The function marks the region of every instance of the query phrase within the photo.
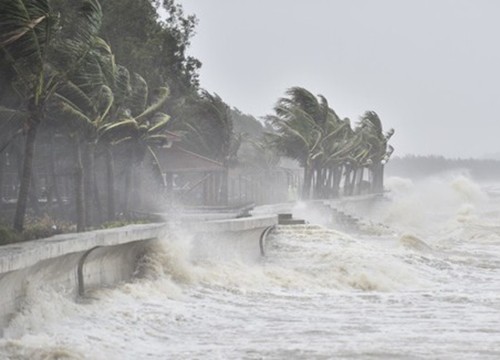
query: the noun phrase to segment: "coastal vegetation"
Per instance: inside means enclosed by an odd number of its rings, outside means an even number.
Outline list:
[[[70,2],[59,0],[0,0],[0,191],[0,218],[4,224],[0,229],[0,237],[9,242],[67,231],[82,231],[108,224],[120,224],[138,217],[143,221],[145,214],[165,211],[165,204],[225,206],[236,203],[284,201],[293,199],[298,191],[301,199],[328,198],[383,191],[384,166],[394,149],[387,143],[394,131],[383,132],[381,118],[373,111],[366,111],[355,124],[337,115],[323,95],[316,96],[304,88],[292,87],[277,101],[273,114],[266,116],[263,122],[225,103],[221,97],[200,87],[199,78],[200,60],[188,55],[190,40],[194,36],[197,20],[195,16],[185,14],[181,5],[172,0],[157,1],[149,0],[78,0]],[[181,164],[174,167],[171,157],[176,154],[189,157],[197,165]],[[292,159],[291,165],[283,166],[284,158]]]

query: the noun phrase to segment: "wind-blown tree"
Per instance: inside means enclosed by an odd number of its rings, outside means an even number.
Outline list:
[[[77,1],[75,6],[76,12],[72,23],[60,23],[56,14],[51,11],[48,0],[0,0],[0,55],[2,64],[6,64],[13,75],[9,84],[19,96],[19,107],[2,111],[18,111],[26,136],[22,175],[14,222],[14,229],[20,232],[23,228],[29,190],[32,177],[33,159],[35,148],[35,141],[38,128],[46,116],[46,103],[64,80],[65,75],[77,67],[88,50],[91,41],[99,29],[102,13],[98,0],[85,0]]]
[[[310,198],[312,189],[314,198],[326,198],[339,196],[343,171],[345,176],[344,185],[344,194],[352,195],[357,184],[357,192],[361,190],[364,168],[369,167],[372,173],[372,191],[381,191],[383,184],[382,180],[383,174],[383,161],[387,161],[391,151],[387,145],[387,141],[394,131],[386,135],[383,134],[380,120],[374,112],[366,112],[359,126],[353,130],[348,119],[341,120],[322,95],[315,96],[304,88],[296,87],[287,90],[286,97],[279,99],[275,107],[275,115],[266,116],[266,120],[270,123],[275,133],[270,134],[274,146],[280,154],[297,160],[304,169],[304,177],[302,193],[302,199]]]
[[[169,124],[170,116],[160,111],[169,97],[169,89],[165,87],[158,88],[152,95],[152,100],[148,105],[148,87],[144,79],[135,73],[134,80],[131,85],[131,90],[126,102],[129,106],[120,113],[114,122],[107,123],[99,129],[99,137],[101,142],[107,142],[115,146],[119,146],[126,154],[127,164],[125,172],[124,210],[127,214],[129,210],[129,202],[135,167],[148,157],[157,180],[164,188],[163,172],[156,153],[157,149],[171,147],[171,138],[166,129]]]
[[[383,192],[383,165],[391,155],[393,148],[387,145],[388,140],[395,131],[391,129],[385,136],[382,131],[382,124],[377,114],[372,111],[367,111],[361,118],[353,133],[351,144],[352,145],[346,158],[344,189],[344,195],[352,195],[359,194],[364,191],[375,192]],[[369,186],[364,179],[364,170],[369,169],[371,178]]]
[[[195,16],[185,14],[181,5],[173,0],[107,0],[102,3],[104,16],[102,31],[102,36],[112,47],[118,63],[123,65],[132,72],[141,74],[152,89],[168,84],[171,91],[170,101],[195,93],[199,85],[198,72],[202,62],[187,54],[191,39],[194,34],[197,21]]]
[[[280,98],[274,108],[276,115],[267,116],[266,119],[271,125],[275,131],[273,142],[277,150],[283,155],[297,160],[304,169],[304,177],[302,193],[302,198],[307,199],[311,196],[311,187],[316,174],[316,185],[323,181],[324,174],[321,167],[323,161],[327,155],[325,151],[325,141],[332,140],[340,133],[343,125],[336,114],[329,106],[326,98],[321,95],[317,97],[304,88],[294,87],[287,90],[288,97]]]
[[[322,181],[316,185],[316,197],[321,198],[333,198],[339,196],[340,190],[340,183],[342,179],[342,173],[348,165],[348,160],[352,150],[358,146],[358,141],[355,137],[348,118],[341,120],[335,116],[334,122],[330,122],[330,126],[327,127],[325,132],[326,136],[322,139],[321,145],[323,149],[323,154],[320,166],[326,174],[322,177]]]
[[[390,129],[385,135],[383,132],[381,120],[377,114],[373,111],[366,111],[362,117],[360,125],[363,136],[365,146],[364,157],[362,161],[362,165],[366,166],[371,170],[372,176],[372,192],[383,192],[383,175],[384,165],[388,160],[393,151],[392,147],[388,145],[388,141],[394,133],[394,129]]]
[[[112,78],[113,64],[111,51],[108,45],[100,38],[96,36],[93,44],[82,61],[78,70],[68,75],[65,82],[60,86],[49,103],[51,122],[56,132],[69,134],[75,144],[76,186],[77,231],[83,231],[87,225],[92,225],[92,206],[94,197],[95,181],[95,171],[94,167],[96,146],[98,138],[98,131],[104,124],[113,105],[114,95],[111,89],[107,84],[107,79]]]
[[[237,160],[237,154],[243,138],[233,132],[233,123],[230,108],[217,94],[212,94],[205,90],[201,90],[199,96],[190,96],[183,105],[177,108],[176,120],[174,127],[177,131],[184,133],[183,144],[187,149],[196,153],[204,155],[223,164],[224,170],[220,177],[213,174],[215,183],[214,187],[218,189],[217,194],[213,194],[211,201],[218,204],[227,204],[228,200],[228,174],[229,168],[235,164]]]

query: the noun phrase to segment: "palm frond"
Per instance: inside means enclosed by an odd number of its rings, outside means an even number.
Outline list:
[[[131,81],[131,92],[127,100],[127,102],[132,114],[132,116],[136,116],[142,113],[146,108],[147,101],[148,95],[148,86],[146,82],[143,77],[136,73],[133,73]]]
[[[156,113],[155,116],[154,121],[154,125],[153,125],[148,129],[148,133],[155,133],[162,130],[166,128],[167,125],[170,120],[171,119],[169,115],[162,113]]]
[[[137,133],[139,129],[137,122],[133,119],[125,119],[120,121],[113,123],[103,125],[99,130],[100,138],[104,141],[119,141],[120,139],[137,137]]]
[[[136,121],[141,122],[148,116],[153,114],[161,108],[165,103],[168,99],[170,93],[169,89],[165,87],[160,87],[162,88],[157,89],[155,94],[156,96],[151,105],[140,114],[141,115],[136,116]]]

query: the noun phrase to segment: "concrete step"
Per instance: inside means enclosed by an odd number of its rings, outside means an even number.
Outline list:
[[[279,220],[278,224],[281,225],[301,225],[305,224],[305,220],[299,219],[282,219],[284,220]]]
[[[292,214],[290,213],[279,213],[278,216],[278,221],[284,220],[288,220],[292,219]]]

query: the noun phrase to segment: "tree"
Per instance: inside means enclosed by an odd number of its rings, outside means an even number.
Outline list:
[[[73,138],[75,146],[76,186],[77,231],[83,231],[87,225],[92,225],[92,202],[93,204],[95,169],[94,171],[95,149],[98,140],[97,136],[100,128],[105,124],[114,101],[114,95],[108,84],[113,77],[114,65],[112,60],[113,56],[109,47],[102,39],[96,36],[91,46],[82,60],[78,69],[66,77],[65,81],[61,84],[49,103],[50,109],[49,115],[51,122],[59,132],[66,132]]]
[[[288,97],[279,99],[274,109],[276,114],[265,118],[276,132],[274,136],[274,146],[283,155],[297,160],[304,169],[304,179],[302,193],[304,199],[310,198],[314,173],[320,171],[321,160],[325,157],[325,150],[322,143],[335,135],[339,124],[338,118],[334,111],[329,107],[326,99],[321,95],[317,98],[305,88],[294,87],[287,90]],[[329,129],[333,133],[328,133]]]
[[[373,112],[366,112],[357,128],[352,130],[349,119],[341,119],[329,105],[327,99],[321,95],[315,96],[306,89],[298,87],[294,87],[287,90],[286,97],[279,99],[274,109],[276,114],[265,117],[273,130],[270,135],[274,146],[280,154],[297,160],[304,169],[304,177],[302,193],[302,199],[310,199],[312,189],[314,198],[326,198],[338,196],[343,170],[345,175],[344,186],[344,194],[352,195],[355,191],[359,192],[364,185],[363,180],[363,174],[364,168],[369,167],[373,173],[372,191],[380,191],[383,187],[383,162],[387,160],[392,150],[387,146],[387,142],[394,130],[385,135],[382,132],[382,127],[379,117]]]
[[[117,63],[121,64],[132,72],[141,74],[152,89],[169,84],[173,101],[188,94],[194,94],[199,85],[198,72],[202,62],[186,54],[197,23],[196,17],[192,15],[185,15],[181,5],[172,0],[161,1],[145,0],[108,0],[103,2],[104,20],[102,30],[102,36],[111,46],[116,57]],[[161,8],[162,18],[158,15]]]
[[[206,201],[218,204],[227,204],[228,200],[228,176],[229,168],[236,164],[238,151],[242,140],[241,136],[233,132],[233,121],[230,108],[217,94],[212,94],[205,90],[201,90],[199,95],[186,98],[182,105],[177,107],[176,120],[173,125],[173,128],[184,134],[183,141],[188,150],[206,156],[223,164],[223,169],[222,174],[212,174],[209,181],[215,181],[210,188],[217,189],[215,193],[208,194],[210,198]]]
[[[383,132],[381,120],[377,114],[373,111],[368,111],[362,116],[360,125],[364,138],[364,144],[366,144],[365,157],[366,159],[363,163],[369,167],[372,173],[372,191],[377,192],[383,192],[383,178],[384,164],[387,162],[393,151],[392,147],[388,145],[388,141],[394,133],[394,129],[390,129],[385,135]]]
[[[81,0],[76,7],[74,21],[69,29],[68,24],[58,23],[58,16],[51,10],[48,0],[33,1],[29,0],[0,0],[0,32],[2,36],[0,43],[2,63],[6,64],[13,76],[10,84],[19,96],[20,107],[11,111],[17,111],[22,122],[26,138],[22,176],[16,211],[14,219],[14,229],[18,231],[23,230],[26,205],[32,176],[33,156],[35,149],[35,141],[38,127],[45,117],[47,100],[54,94],[66,74],[77,66],[89,47],[89,42],[98,31],[102,15],[99,3],[95,0]]]
[[[151,104],[146,103],[148,96],[148,88],[144,79],[137,74],[133,74],[135,80],[131,86],[131,91],[127,98],[128,108],[118,115],[116,121],[104,124],[99,130],[99,142],[108,142],[114,146],[121,146],[127,154],[127,163],[124,208],[128,212],[130,189],[135,166],[143,161],[145,157],[149,157],[157,180],[164,186],[163,175],[160,163],[156,154],[156,149],[171,146],[170,135],[165,131],[171,117],[160,110],[169,97],[169,90],[165,87],[161,87],[154,92]]]

